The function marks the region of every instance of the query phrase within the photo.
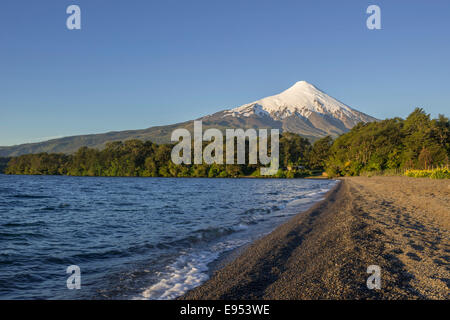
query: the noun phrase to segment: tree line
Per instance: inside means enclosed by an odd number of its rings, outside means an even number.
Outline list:
[[[149,141],[133,140],[121,141],[108,143],[104,149],[100,150],[86,147],[82,147],[75,153],[70,155],[58,153],[50,153],[28,154],[11,158],[4,173],[9,174],[52,175],[87,176],[114,176],[137,177],[229,177],[260,176],[259,172],[260,164],[231,165],[225,164],[196,164],[188,165],[184,164],[176,165],[171,160],[171,154],[174,144],[156,144]],[[308,140],[296,134],[286,132],[280,136],[280,149],[279,156],[280,168],[275,177],[286,177],[291,178],[309,175],[317,171],[324,171],[324,157],[331,146],[332,140],[329,136],[317,141],[312,146]],[[246,151],[248,161],[248,144]]]
[[[442,115],[433,120],[423,109],[417,108],[405,119],[397,118],[357,125],[353,129],[334,140],[328,136],[311,144],[308,140],[294,133],[284,132],[280,138],[280,168],[275,176],[283,178],[302,177],[313,174],[321,174],[324,170],[330,177],[359,175],[365,172],[376,172],[403,169],[425,169],[441,166],[448,166],[450,151],[450,120]],[[202,164],[184,165],[175,165],[171,160],[172,144],[156,144],[149,141],[129,140],[122,142],[110,142],[101,150],[83,147],[72,155],[51,153],[29,154],[11,158],[4,172],[10,174],[92,176],[166,177],[229,177],[260,176],[259,172],[260,164],[235,165]]]

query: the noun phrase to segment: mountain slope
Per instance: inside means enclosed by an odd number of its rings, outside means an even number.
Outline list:
[[[365,122],[376,121],[376,119],[363,113],[353,109],[328,95],[305,81],[299,81],[291,87],[279,94],[261,99],[257,101],[232,109],[222,111],[200,118],[203,122],[204,130],[213,127],[223,130],[227,128],[240,128],[244,129],[253,128],[273,128],[296,133],[313,140],[329,135],[335,137],[346,132],[359,122]],[[8,147],[0,147],[0,156],[15,156],[28,153],[51,152],[73,153],[82,146],[102,149],[108,142],[133,139],[150,140],[156,143],[169,143],[172,131],[178,128],[185,128],[193,132],[193,121],[188,121],[166,126],[158,126],[140,130],[132,130],[66,137],[37,143],[31,143]]]
[[[283,129],[287,131],[292,131],[301,134],[316,136],[317,137],[329,134],[335,136],[344,133],[360,122],[366,122],[375,121],[376,119],[363,113],[353,109],[346,105],[331,97],[305,81],[299,81],[291,87],[279,94],[262,99],[225,112],[224,116],[243,117],[249,117],[253,115],[261,117],[265,116],[280,121],[284,124]]]

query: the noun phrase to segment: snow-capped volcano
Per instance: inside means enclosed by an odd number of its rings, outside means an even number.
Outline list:
[[[307,118],[314,113],[331,116],[338,119],[347,120],[352,120],[358,122],[366,122],[375,119],[353,109],[333,98],[306,81],[298,81],[291,87],[277,95],[270,96],[248,104],[229,110],[227,113],[233,116],[249,116],[253,114],[270,116],[278,121],[290,116],[295,115]]]
[[[310,138],[316,138],[328,135],[337,136],[347,131],[360,122],[365,122],[376,121],[376,119],[356,110],[333,98],[306,81],[299,81],[286,90],[276,95],[271,96],[228,110],[223,111],[203,118],[202,119],[211,123],[220,121],[224,125],[235,126],[240,124],[246,127],[266,127],[279,128],[283,130],[300,134]]]

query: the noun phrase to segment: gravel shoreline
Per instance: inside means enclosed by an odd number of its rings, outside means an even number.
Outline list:
[[[248,246],[233,260],[214,273],[210,280],[188,292],[179,299],[370,299],[449,299],[450,273],[450,184],[448,180],[421,179],[404,177],[356,177],[342,179],[338,185],[328,193],[325,200],[316,204],[308,210],[297,215],[271,233]],[[366,272],[369,265],[378,265],[381,269],[381,290],[368,290],[366,282],[370,275]]]

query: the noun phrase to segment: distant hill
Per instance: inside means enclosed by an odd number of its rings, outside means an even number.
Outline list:
[[[376,121],[377,119],[351,108],[328,95],[314,86],[305,81],[299,81],[291,87],[279,94],[262,99],[233,109],[221,111],[198,119],[203,121],[204,130],[213,127],[222,130],[229,128],[274,128],[299,134],[313,141],[328,135],[335,137],[348,131],[359,122],[367,122]],[[132,130],[75,136],[60,138],[37,143],[31,143],[5,147],[0,147],[0,157],[16,156],[24,154],[45,152],[50,153],[72,153],[84,146],[102,149],[108,142],[133,139],[150,140],[156,143],[169,143],[172,131],[178,128],[185,128],[193,132],[193,120],[171,125],[151,127],[147,129]]]

